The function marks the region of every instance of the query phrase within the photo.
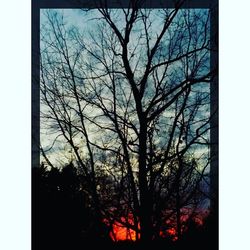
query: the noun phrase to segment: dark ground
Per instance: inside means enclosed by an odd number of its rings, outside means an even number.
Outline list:
[[[108,232],[105,227],[101,228],[94,221],[94,217],[93,213],[89,207],[86,200],[79,191],[79,179],[70,165],[61,172],[55,170],[47,172],[42,168],[35,168],[32,172],[32,250],[92,250],[96,249],[125,250],[140,250],[144,249],[163,250],[218,250],[218,233],[217,216],[212,216],[208,217],[203,226],[199,228],[193,224],[190,224],[189,229],[183,236],[182,240],[174,242],[168,239],[163,239],[156,241],[152,241],[145,244],[130,242],[112,242],[108,236]]]

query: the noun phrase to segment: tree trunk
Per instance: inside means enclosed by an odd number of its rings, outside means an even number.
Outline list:
[[[152,239],[152,231],[153,233],[152,226],[151,216],[152,214],[152,201],[148,186],[147,179],[146,157],[147,143],[147,128],[146,119],[141,119],[140,122],[139,148],[139,179],[140,201],[140,222],[141,234],[140,238],[142,243],[146,243],[151,241]]]

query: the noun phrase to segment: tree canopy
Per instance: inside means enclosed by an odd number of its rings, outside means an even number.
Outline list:
[[[160,232],[168,230],[167,222],[173,221],[179,239],[185,227],[183,216],[194,217],[201,207],[208,206],[209,191],[210,141],[211,120],[213,115],[210,111],[210,84],[217,71],[210,66],[211,43],[210,38],[210,12],[206,9],[181,9],[181,3],[172,9],[141,9],[138,1],[133,1],[130,8],[111,9],[100,5],[98,9],[68,10],[43,10],[41,14],[41,27],[40,43],[41,50],[40,67],[41,105],[41,152],[47,164],[53,167],[72,162],[84,176],[89,188],[89,197],[97,218],[101,223],[105,219],[110,226],[115,221],[135,231],[136,239],[147,242],[160,236]]]

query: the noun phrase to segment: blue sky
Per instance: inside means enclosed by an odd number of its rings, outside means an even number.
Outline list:
[[[88,36],[88,32],[95,31],[96,25],[101,15],[97,10],[92,10],[88,12],[84,12],[81,10],[73,9],[75,10],[69,9],[64,9],[62,10],[49,10],[50,13],[58,13],[64,16],[64,20],[67,24],[67,28],[75,27],[79,28],[79,30],[83,35],[86,43],[89,40],[85,38]],[[61,165],[63,161],[67,161],[70,159],[65,158],[64,151],[65,153],[65,143],[59,139],[56,144],[55,142],[54,148],[50,153],[51,158],[60,159]],[[152,25],[152,42],[155,38],[158,31],[159,33],[159,27],[162,26],[160,20],[161,10],[156,9],[152,13],[151,17]],[[41,133],[41,139],[42,145],[46,144],[49,146],[45,146],[45,149],[48,148],[51,143],[52,135],[46,131]],[[46,17],[45,15],[48,10],[45,9],[40,11],[41,17],[41,28],[46,22]],[[139,38],[136,32],[135,32],[130,42],[132,49],[134,45]],[[113,17],[118,19],[123,15],[121,10],[113,10]],[[196,10],[197,15],[198,13],[207,14],[207,10]],[[136,57],[140,56],[144,52],[139,50],[136,54]],[[175,35],[175,31],[172,27],[171,35]],[[174,71],[179,67],[177,63],[174,67]],[[180,17],[185,12],[180,12]],[[122,21],[118,25],[123,26]],[[53,157],[56,151],[58,155]],[[137,24],[137,29],[141,28]],[[55,137],[58,135],[56,134],[53,136]],[[204,20],[207,18],[204,16]],[[41,49],[43,46],[41,43]]]

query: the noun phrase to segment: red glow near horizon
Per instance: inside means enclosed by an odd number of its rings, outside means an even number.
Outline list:
[[[133,215],[128,215],[130,216],[126,219],[125,217],[121,217],[120,222],[116,221],[111,225],[112,230],[110,231],[109,235],[112,240],[116,242],[117,241],[126,241],[124,240],[132,241],[136,241],[136,231],[132,229],[123,224],[125,224],[136,225],[134,224]],[[174,223],[168,220],[165,225],[169,225],[169,228],[163,231],[160,231],[159,235],[163,238],[169,238],[174,241],[178,240],[176,227]],[[203,224],[204,219],[207,215],[207,211],[203,210],[205,211],[202,212],[197,216],[193,218],[193,220],[198,226],[202,226]],[[188,214],[181,216],[181,221],[185,223],[189,218]],[[104,220],[104,223],[108,225],[110,223],[106,220]],[[140,238],[140,234],[139,232],[137,236],[139,240]],[[184,226],[181,231],[184,232],[185,228]],[[138,224],[138,228],[140,229],[140,227]]]
[[[128,218],[122,217],[120,218],[120,222],[116,221],[111,225],[112,229],[109,234],[109,235],[113,241],[123,241],[127,240],[132,241],[136,241],[136,231],[132,229],[123,224],[126,224],[135,225],[134,222],[132,215],[129,215]],[[139,232],[137,236],[139,240],[140,237]],[[105,219],[104,223],[109,224]],[[140,227],[138,224],[138,228],[140,229]]]
[[[135,230],[130,229],[124,226],[119,223],[114,223],[112,227],[112,232],[110,232],[110,236],[113,241],[121,241],[128,240],[135,241],[136,239],[136,234]]]

